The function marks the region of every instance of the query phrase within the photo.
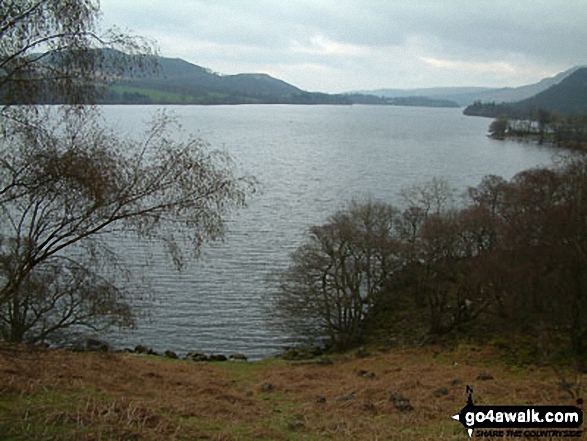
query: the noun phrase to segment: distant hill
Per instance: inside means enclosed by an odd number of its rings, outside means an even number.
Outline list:
[[[100,69],[96,72],[97,76],[110,79],[98,99],[98,104],[202,104],[206,105],[221,104],[343,104],[396,105],[438,107],[451,107],[459,105],[450,101],[425,98],[390,99],[366,94],[330,94],[305,91],[297,87],[263,73],[244,73],[232,75],[224,75],[216,73],[211,70],[177,58],[155,57],[147,59],[140,56],[131,56],[118,51],[107,49],[98,54]],[[39,69],[39,76],[36,80],[40,91],[34,96],[17,97],[10,90],[0,97],[0,104],[61,104],[69,101],[52,87],[50,81],[43,79],[43,69]],[[56,53],[47,54],[43,59],[47,65],[59,65],[64,54]],[[126,76],[122,76],[120,66],[125,66]]]
[[[387,101],[389,105],[403,106],[426,107],[439,107],[452,108],[461,107],[458,103],[452,100],[441,98],[432,98],[424,96],[408,96],[404,97],[388,98]]]
[[[128,55],[118,51],[106,49],[97,54],[100,68],[96,72],[96,78],[108,78],[107,86],[99,86],[102,92],[97,99],[99,104],[250,104],[263,103],[322,104],[353,104],[352,100],[347,96],[307,92],[283,81],[262,73],[222,75],[203,67],[192,64],[184,60],[161,57],[146,58],[141,56]],[[52,86],[51,80],[44,78],[46,70],[41,66],[37,69],[38,77],[34,79],[40,91],[33,96],[18,96],[7,88],[0,98],[0,104],[62,104],[70,101]],[[48,67],[59,66],[64,54],[54,52],[42,57],[37,56]],[[382,103],[380,99],[371,96],[371,103]]]
[[[221,75],[203,67],[192,64],[184,60],[158,57],[156,71],[147,73],[139,77],[132,77],[120,79],[109,86],[103,103],[132,103],[137,102],[163,104],[223,104],[287,102],[308,101],[316,100],[317,102],[332,101],[340,101],[340,103],[349,103],[338,97],[327,97],[323,94],[311,94],[285,82],[265,74],[255,73],[251,74]]]
[[[360,92],[377,96],[388,98],[410,98],[415,97],[439,100],[448,100],[456,103],[460,106],[464,106],[475,101],[469,97],[476,97],[483,93],[493,91],[498,89],[494,89],[479,87],[441,87],[437,88],[398,89],[377,89]]]
[[[551,78],[546,78],[536,83],[514,88],[461,87],[406,89],[379,89],[360,92],[391,98],[412,96],[427,97],[436,99],[453,101],[464,107],[472,104],[476,101],[503,103],[514,102],[529,98],[545,90],[554,85],[559,83],[580,68],[574,67]]]
[[[558,84],[556,84],[544,91],[537,94],[530,98],[514,103],[514,107],[518,109],[535,108],[539,108],[568,115],[574,113],[587,113],[587,67],[577,69],[577,70]]]
[[[530,98],[540,93],[561,82],[581,68],[576,66],[558,74],[553,77],[543,79],[537,83],[513,88],[505,88],[492,91],[488,91],[479,95],[476,99],[486,102],[492,101],[498,103],[512,103]]]
[[[444,107],[458,107],[458,104],[452,101],[422,97],[406,97],[390,99],[368,94],[331,94],[308,92],[266,74],[249,74],[221,75],[183,60],[159,57],[157,60],[159,69],[155,72],[140,78],[129,78],[118,81],[109,87],[103,103],[146,103],[169,104],[218,104],[265,103],[320,104],[357,104]]]
[[[531,97],[512,103],[487,103],[477,102],[465,109],[464,113],[468,115],[479,116],[483,116],[495,118],[501,116],[521,118],[527,118],[530,114],[538,109],[542,109],[551,112],[569,115],[573,113],[587,113],[587,67],[573,69],[572,73],[557,84],[555,84]]]
[[[245,73],[233,75],[224,75],[177,58],[156,57],[152,60],[158,69],[141,69],[144,58],[130,56],[114,50],[104,50],[101,54],[104,60],[99,75],[115,79],[106,86],[99,103],[104,104],[311,104],[359,104],[438,107],[455,107],[468,105],[476,101],[510,102],[529,98],[560,82],[579,68],[574,68],[551,78],[545,79],[536,84],[515,88],[496,89],[469,87],[413,89],[409,90],[389,89],[379,89],[361,93],[333,94],[308,92],[264,73]],[[0,104],[56,104],[68,101],[61,96],[47,83],[41,93],[28,101],[14,100],[9,92],[0,98]],[[137,64],[131,70],[138,74],[121,78],[116,68],[122,58],[127,65]],[[45,58],[47,63],[57,63],[61,55],[56,53]],[[39,75],[38,81],[41,85],[44,79]]]
[[[396,97],[388,97],[365,94],[352,93],[343,95],[349,99],[354,104],[373,104],[398,106],[421,107],[442,107],[449,108],[460,107],[458,103],[450,100],[429,98],[429,97],[416,96]]]

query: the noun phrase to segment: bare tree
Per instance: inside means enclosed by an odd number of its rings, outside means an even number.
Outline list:
[[[333,215],[327,224],[310,228],[308,239],[292,256],[292,265],[281,273],[279,290],[274,300],[273,319],[298,335],[318,339],[325,338],[334,349],[344,349],[360,341],[364,317],[384,288],[388,275],[393,272],[398,264],[396,241],[396,211],[389,205],[371,202],[361,204],[353,203],[348,208]]]
[[[92,115],[85,112],[74,112],[64,117],[49,131],[48,126],[30,127],[28,131],[16,129],[3,139],[0,166],[0,216],[2,220],[0,291],[1,330],[5,338],[14,341],[43,339],[49,331],[77,324],[88,324],[90,318],[114,314],[127,321],[122,293],[100,276],[99,266],[106,261],[106,234],[119,230],[141,237],[157,238],[165,241],[178,265],[183,260],[182,245],[189,243],[196,252],[204,240],[221,237],[226,229],[223,217],[231,208],[243,205],[254,186],[252,179],[235,177],[229,158],[219,152],[213,152],[198,139],[190,138],[184,141],[171,141],[170,120],[165,114],[157,115],[142,141],[123,139],[95,122]]]
[[[403,193],[409,206],[400,214],[383,205],[374,204],[355,205],[334,215],[327,224],[311,228],[308,241],[294,253],[291,267],[282,273],[281,288],[276,303],[277,318],[296,331],[329,338],[336,349],[344,349],[364,336],[396,342],[469,337],[485,339],[502,337],[513,349],[543,363],[572,365],[579,373],[585,371],[587,364],[587,274],[585,270],[587,262],[587,161],[585,156],[574,155],[556,168],[526,170],[508,181],[494,176],[486,176],[477,187],[469,189],[469,202],[461,207],[451,207],[448,187],[439,181],[411,188]]]
[[[429,181],[422,184],[415,184],[403,189],[400,193],[400,195],[408,209],[416,209],[426,218],[431,215],[438,215],[451,208],[454,201],[454,189],[452,189],[446,179],[434,177]]]
[[[117,75],[144,68],[154,50],[150,42],[114,30],[98,33],[99,4],[97,0],[11,0],[0,2],[0,98],[5,105],[0,115],[0,336],[9,341],[42,341],[59,332],[80,326],[98,329],[113,323],[132,325],[132,312],[125,289],[111,275],[117,264],[116,254],[109,248],[107,239],[115,232],[164,241],[176,266],[181,266],[189,247],[195,254],[204,241],[222,237],[225,231],[224,217],[232,208],[242,206],[254,189],[254,179],[235,176],[230,159],[194,138],[180,140],[169,132],[176,127],[166,114],[157,114],[141,140],[122,138],[101,124],[97,107],[80,105],[94,102],[104,81]],[[11,105],[54,101],[69,105],[50,108]],[[120,49],[131,55],[126,56],[104,49]]]
[[[153,60],[153,44],[145,39],[112,29],[101,32],[99,28],[99,2],[95,0],[7,0],[0,3],[0,97],[4,103],[37,103],[57,100],[66,104],[90,104],[100,91],[99,85],[110,77],[143,68]],[[132,56],[126,57],[120,56],[112,64],[112,52],[98,49],[116,49]]]

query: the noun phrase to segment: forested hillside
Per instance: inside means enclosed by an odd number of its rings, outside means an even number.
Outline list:
[[[477,101],[472,105],[466,108],[464,112],[466,115],[492,117],[504,116],[510,118],[515,118],[528,119],[539,109],[564,115],[570,115],[574,113],[587,113],[587,68],[580,68],[573,73],[558,84],[554,85],[530,98],[510,104],[502,103]]]

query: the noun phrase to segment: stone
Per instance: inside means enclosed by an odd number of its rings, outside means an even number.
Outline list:
[[[321,396],[317,398],[316,402],[319,404],[325,404],[327,401],[326,397]]]
[[[199,352],[188,352],[186,356],[186,358],[190,359],[196,362],[203,362],[208,361],[208,356],[203,353]]]
[[[285,360],[292,361],[307,360],[315,357],[313,352],[309,350],[301,348],[296,349],[292,348],[283,353],[281,357]]]
[[[458,379],[453,379],[451,382],[451,386],[458,386],[463,384],[462,380]]]
[[[229,357],[230,360],[237,361],[247,361],[247,356],[243,354],[239,353],[234,353],[236,354],[231,354]]]
[[[227,357],[221,354],[213,354],[208,357],[208,361],[215,362],[220,362],[227,361]]]
[[[110,352],[110,348],[108,344],[108,343],[101,341],[101,340],[89,338],[86,342],[86,350],[88,351],[103,352]]]
[[[178,358],[177,354],[173,351],[170,350],[166,350],[164,353],[165,357],[173,359],[177,359]]]
[[[292,360],[297,360],[298,358],[298,352],[294,349],[289,349],[280,356],[285,360],[291,361]]]
[[[371,379],[376,378],[376,374],[372,372],[370,372],[363,370],[359,370],[357,373],[358,376]]]
[[[368,411],[373,413],[377,413],[378,411],[377,407],[374,403],[370,402],[367,402],[362,405],[363,410]]]
[[[360,358],[364,358],[369,356],[370,354],[364,347],[360,347],[356,352],[356,356]]]
[[[300,430],[301,430],[305,428],[305,424],[303,422],[299,421],[293,421],[288,424],[288,428],[293,431]]]
[[[445,387],[440,387],[433,392],[433,395],[438,398],[449,394],[449,389]]]
[[[274,387],[272,383],[268,382],[263,382],[260,387],[261,391],[266,393],[274,390]]]
[[[347,402],[348,401],[352,401],[356,399],[354,393],[350,393],[337,397],[337,401]]]
[[[326,357],[325,357],[318,359],[316,362],[317,365],[324,366],[328,366],[333,364],[332,360]]]
[[[573,382],[561,380],[561,381],[559,384],[559,390],[567,391],[571,389],[575,386],[575,383]]]
[[[396,409],[400,411],[400,412],[404,412],[413,411],[414,409],[409,400],[405,397],[398,393],[394,392],[390,397],[389,401],[391,401]]]
[[[146,354],[149,352],[149,348],[143,345],[137,345],[134,350],[135,353],[140,354]]]
[[[487,373],[482,373],[476,377],[478,381],[483,381],[494,380],[494,377],[491,375]]]

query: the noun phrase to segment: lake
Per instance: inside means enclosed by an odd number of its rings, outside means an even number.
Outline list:
[[[254,175],[260,181],[260,190],[247,207],[231,216],[226,241],[205,246],[200,259],[178,273],[158,249],[139,244],[127,247],[129,264],[137,277],[147,274],[144,283],[146,298],[139,306],[151,312],[139,321],[137,330],[112,333],[110,338],[116,348],[144,344],[158,351],[173,350],[179,353],[196,350],[212,353],[244,353],[253,359],[274,355],[290,342],[286,336],[266,325],[264,302],[276,288],[266,279],[274,270],[287,267],[289,255],[302,241],[309,226],[321,223],[348,201],[370,198],[399,204],[398,191],[413,184],[426,182],[435,177],[446,178],[459,192],[477,184],[484,175],[495,174],[508,178],[525,169],[551,163],[556,149],[531,143],[491,140],[486,135],[490,119],[463,116],[460,109],[442,109],[386,106],[328,106],[245,105],[241,106],[167,106],[177,117],[185,129],[231,155],[241,173]],[[105,119],[123,132],[139,134],[142,123],[148,120],[157,108],[148,106],[104,106]],[[150,267],[144,266],[145,259],[151,261]]]

